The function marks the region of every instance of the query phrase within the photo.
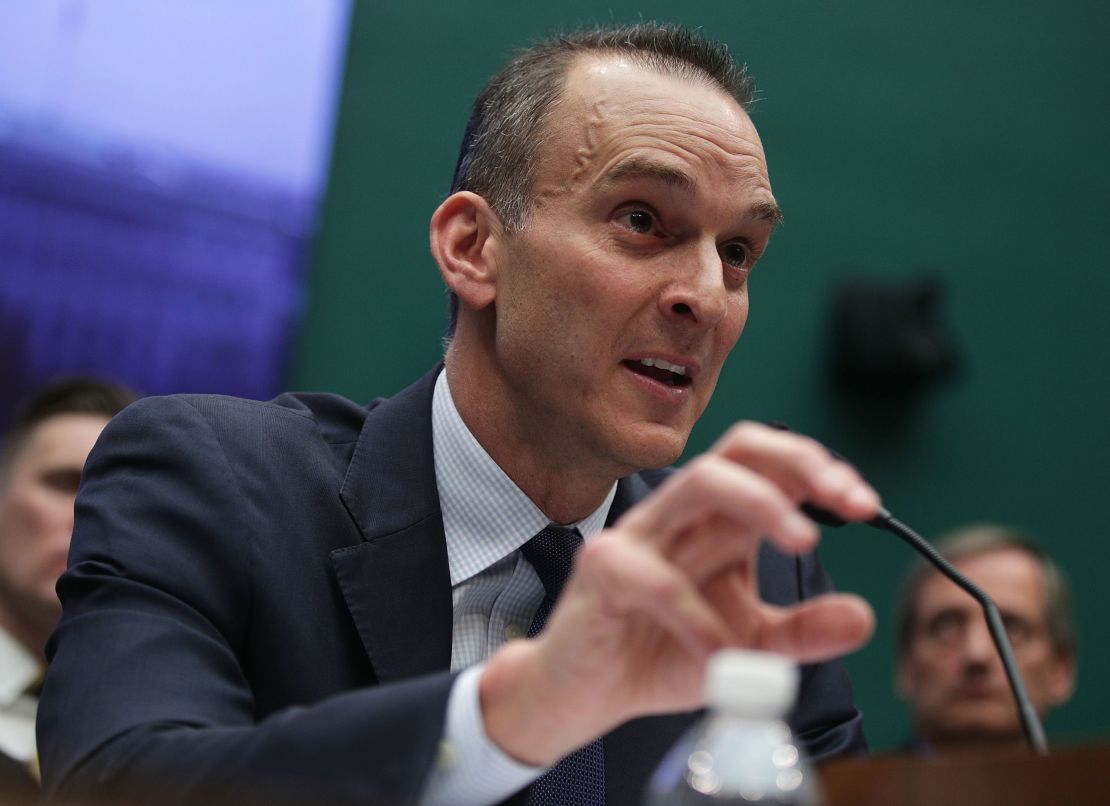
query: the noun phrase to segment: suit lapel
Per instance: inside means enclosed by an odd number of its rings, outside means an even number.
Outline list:
[[[431,402],[438,367],[414,385],[369,410],[339,495],[364,541],[330,553],[339,585],[379,682],[387,682],[450,668],[452,631],[452,608],[450,574],[435,476],[431,426]],[[604,737],[608,806],[638,803],[645,782],[663,754],[696,715],[682,714],[633,720]],[[639,474],[620,480],[606,524],[610,526],[626,511],[651,492],[655,476],[651,485]],[[524,804],[527,790],[508,802]]]
[[[639,473],[622,479],[618,481],[615,495],[606,520],[606,528],[611,526],[629,509],[641,500],[645,498],[651,493],[652,488]]]
[[[338,496],[363,536],[363,542],[330,553],[339,585],[379,682],[386,682],[449,668],[451,653],[452,609],[450,576],[433,461],[431,403],[438,367],[414,385],[369,410]]]

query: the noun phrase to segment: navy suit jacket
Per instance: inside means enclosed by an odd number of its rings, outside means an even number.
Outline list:
[[[40,757],[46,792],[85,799],[133,796],[192,801],[221,792],[260,798],[370,803],[412,803],[436,757],[451,684],[452,598],[444,536],[434,471],[431,429],[432,373],[396,396],[362,407],[332,395],[285,395],[266,403],[214,396],[151,397],[134,404],[110,423],[90,456],[79,497],[69,569],[58,584],[65,614],[47,649],[50,663],[39,712]],[[840,663],[805,667],[793,725],[816,758],[862,749],[861,721]],[[609,804],[637,804],[646,776],[693,717],[687,714],[634,720],[605,737]],[[764,599],[785,605],[829,588],[815,557],[792,558],[765,548],[761,556],[760,583]],[[648,471],[620,481],[610,520],[647,495],[666,473]]]

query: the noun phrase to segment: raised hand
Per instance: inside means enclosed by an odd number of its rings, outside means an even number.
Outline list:
[[[797,508],[808,501],[850,520],[867,520],[877,512],[880,498],[852,467],[833,458],[819,443],[799,435],[745,422],[734,427],[707,452],[670,477],[655,493],[586,545],[544,632],[535,640],[513,642],[490,659],[480,685],[486,729],[493,741],[516,758],[545,764],[627,720],[642,715],[690,709],[701,705],[704,664],[714,650],[732,645],[781,652],[804,662],[818,661],[853,650],[866,641],[873,628],[873,612],[859,596],[829,594],[786,608],[772,606],[759,599],[756,569],[759,546],[765,538],[787,553],[802,553],[815,547],[819,531]]]

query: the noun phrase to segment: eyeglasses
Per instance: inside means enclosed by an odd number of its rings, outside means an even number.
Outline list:
[[[944,609],[935,614],[921,626],[919,634],[929,641],[941,647],[954,647],[964,643],[969,630],[974,624],[983,622],[983,615],[976,611],[966,611],[955,609]],[[1011,644],[1015,651],[1044,635],[1046,631],[1044,625],[1034,624],[1022,616],[1011,613],[1002,613],[1002,621]]]

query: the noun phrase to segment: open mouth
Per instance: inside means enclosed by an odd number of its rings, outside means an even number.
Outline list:
[[[622,363],[632,371],[650,378],[668,386],[685,387],[690,385],[691,380],[685,367],[667,362],[658,358],[646,358],[637,360],[627,360]]]

